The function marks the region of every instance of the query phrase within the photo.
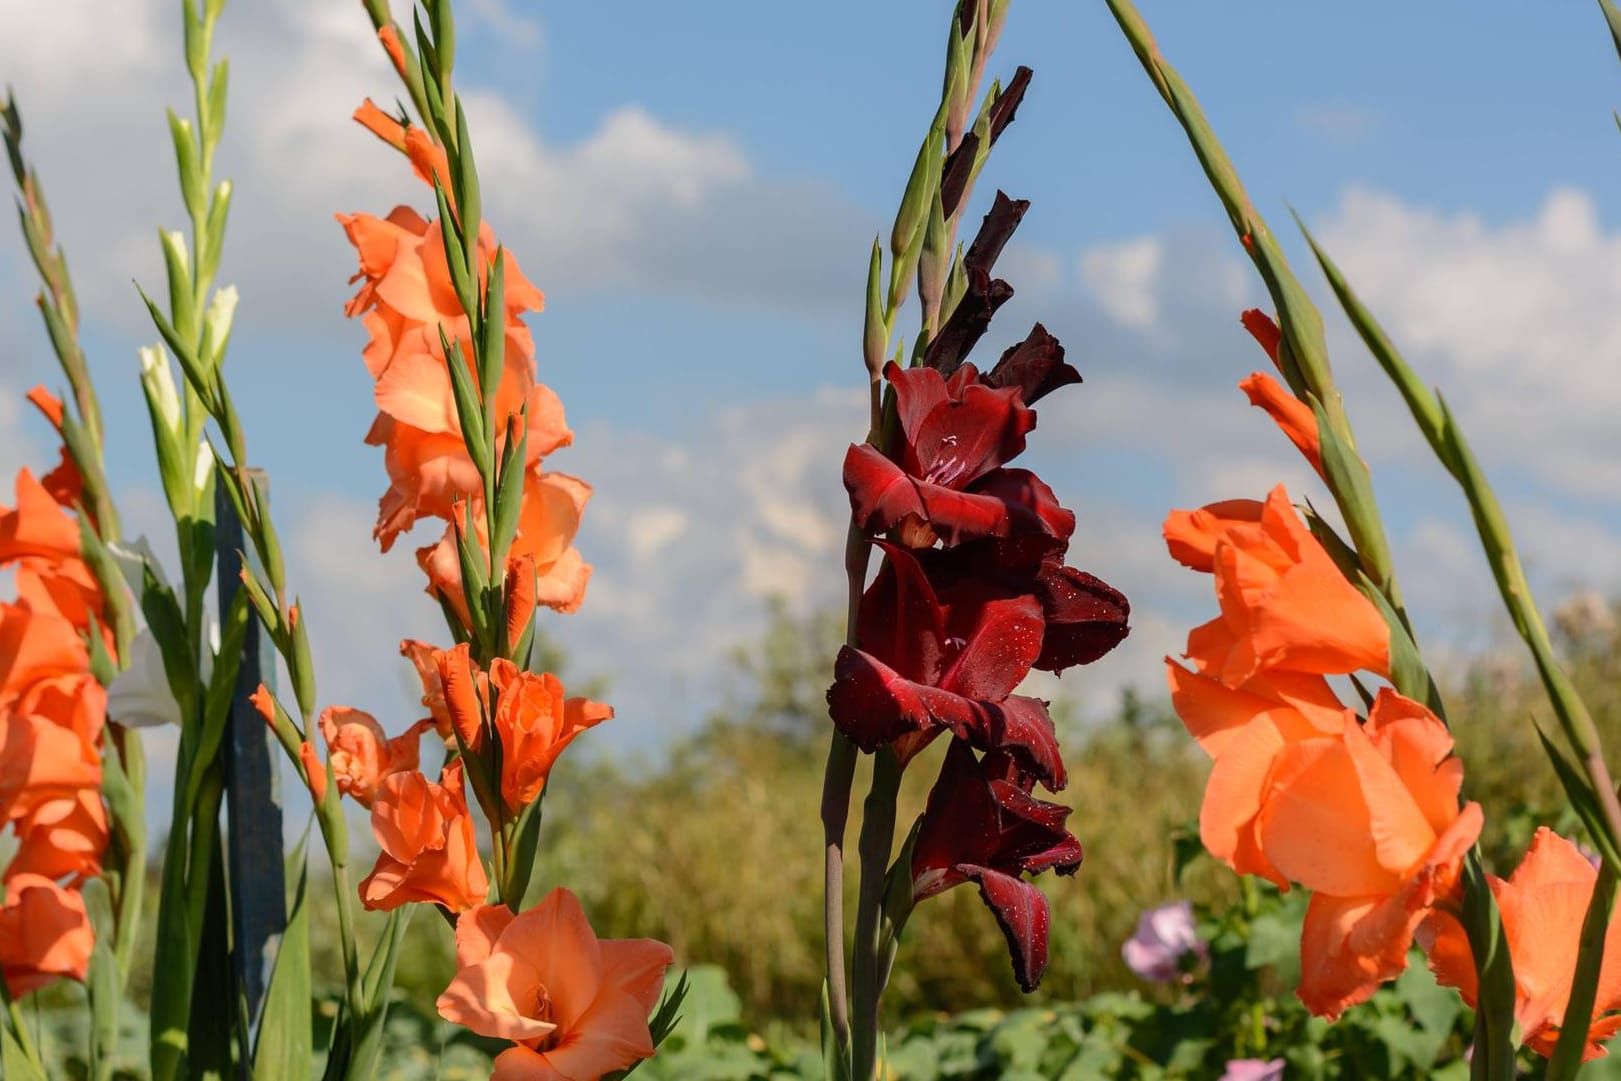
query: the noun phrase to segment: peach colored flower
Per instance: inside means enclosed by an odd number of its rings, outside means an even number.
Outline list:
[[[419,763],[419,746],[421,733],[432,726],[432,720],[419,721],[400,736],[389,739],[374,717],[363,711],[344,706],[331,706],[319,715],[318,724],[328,747],[328,755],[340,791],[365,807],[371,806],[378,785],[389,775],[404,771],[416,771]]]
[[[105,690],[85,673],[70,681],[55,680],[33,686],[8,709],[0,710],[0,821],[24,817],[46,802],[75,799],[82,789],[97,790],[102,779],[97,745],[105,706]]]
[[[75,676],[87,672],[89,664],[88,652],[72,622],[53,612],[36,612],[20,606],[0,603],[0,710],[7,708],[36,682],[60,676]]]
[[[100,874],[102,855],[109,841],[107,814],[97,787],[84,787],[69,797],[36,802],[14,822],[19,846],[3,876],[8,881],[20,875],[36,875],[53,880],[90,877]]]
[[[439,676],[451,725],[468,753],[490,758],[488,733],[492,732],[500,747],[500,785],[505,807],[513,814],[537,799],[558,756],[580,733],[613,716],[612,707],[580,697],[568,698],[557,676],[524,671],[506,659],[496,658],[487,674],[472,661],[469,647],[464,643],[451,650],[435,651],[432,657]]]
[[[592,570],[573,543],[591,487],[583,481],[558,473],[529,473],[526,478],[518,532],[508,560],[530,557],[536,568],[536,603],[563,612],[573,612],[581,603]],[[468,617],[453,527],[448,529],[438,544],[418,550],[418,560],[429,579],[428,593],[443,598],[466,624]],[[483,513],[475,514],[475,530],[481,544],[488,544]]]
[[[4,907],[0,907],[0,973],[13,999],[61,978],[84,980],[94,939],[82,896],[40,875],[19,874],[6,882]]]
[[[664,971],[674,961],[670,947],[652,940],[598,940],[573,893],[558,887],[534,908],[516,916],[504,905],[484,905],[462,914],[456,926],[458,973],[436,1002],[441,1016],[482,1036],[511,1040],[515,1045],[498,1055],[491,1081],[584,1081],[626,1068],[655,1053],[647,1020],[661,993]]]
[[[325,800],[328,789],[326,764],[322,761],[317,750],[309,740],[305,740],[300,743],[298,750],[299,760],[303,768],[309,789],[315,803],[319,805]]]
[[[1303,930],[1301,999],[1313,1013],[1333,1019],[1403,970],[1416,930],[1438,903],[1455,895],[1463,857],[1478,837],[1484,819],[1478,803],[1458,807],[1463,769],[1445,725],[1422,705],[1385,688],[1378,695],[1365,725],[1346,724],[1337,738],[1302,739],[1281,750],[1267,783],[1258,824],[1259,843],[1269,860],[1287,877],[1313,891]]]
[[[435,655],[440,652],[429,643],[408,639],[401,642],[400,651],[413,665],[423,688],[421,703],[429,712],[437,733],[449,743],[452,738],[452,725],[446,703],[444,690],[435,659]]]
[[[1237,688],[1263,670],[1326,675],[1364,670],[1389,675],[1389,630],[1375,605],[1350,584],[1290,504],[1281,484],[1270,493],[1256,520],[1249,520],[1250,505],[1241,505],[1241,516],[1228,516],[1221,510],[1235,504],[1216,504],[1197,512],[1172,512],[1164,530],[1174,556],[1201,570],[1207,543],[1221,616],[1190,633],[1188,654],[1200,672]]]
[[[1557,1042],[1573,980],[1581,931],[1597,876],[1593,865],[1571,842],[1544,827],[1537,830],[1526,856],[1507,881],[1488,875],[1509,946],[1516,983],[1515,1019],[1524,1043],[1543,1056],[1551,1056]],[[1453,915],[1437,911],[1422,926],[1419,937],[1440,984],[1457,988],[1466,1003],[1475,1006],[1478,992],[1477,976],[1467,935]],[[1588,1060],[1606,1055],[1603,1045],[1621,1031],[1621,940],[1621,924],[1612,917],[1604,941],[1599,981],[1583,1059]]]
[[[16,477],[16,507],[7,509],[0,504],[0,564],[7,564],[20,560],[41,560],[51,563],[79,560],[81,554],[79,526],[76,520],[64,510],[28,469],[22,469]]]
[[[489,681],[497,690],[497,701],[492,722],[501,744],[501,793],[508,812],[514,814],[538,798],[559,755],[580,733],[613,716],[613,708],[581,697],[566,698],[563,686],[556,676],[522,671],[504,659],[493,662]]]
[[[372,828],[381,850],[376,866],[358,888],[364,907],[388,911],[406,903],[433,903],[460,912],[483,902],[489,882],[477,849],[476,831],[465,800],[461,764],[457,762],[445,767],[439,783],[430,782],[418,771],[391,773],[378,787],[372,806]]]

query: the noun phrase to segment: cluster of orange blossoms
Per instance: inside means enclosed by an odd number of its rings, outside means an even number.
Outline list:
[[[1313,1012],[1333,1018],[1403,970],[1417,928],[1436,905],[1454,896],[1464,855],[1479,835],[1483,817],[1477,803],[1458,809],[1462,770],[1445,725],[1422,705],[1385,688],[1377,696],[1365,722],[1341,704],[1325,677],[1362,671],[1388,676],[1388,630],[1376,607],[1349,583],[1299,518],[1280,485],[1264,502],[1235,501],[1169,516],[1165,531],[1173,556],[1188,567],[1213,574],[1222,614],[1188,635],[1188,667],[1168,660],[1174,708],[1214,763],[1200,815],[1201,838],[1211,853],[1240,872],[1264,876],[1285,889],[1292,880],[1314,891],[1303,930],[1301,999]]]
[[[597,940],[573,894],[557,888],[539,905],[521,914],[491,900],[492,885],[480,853],[474,807],[481,807],[493,830],[518,820],[541,795],[557,757],[579,733],[613,716],[611,707],[566,694],[560,680],[497,657],[482,665],[466,642],[448,650],[409,640],[401,649],[417,670],[428,715],[392,739],[372,715],[347,707],[329,707],[319,718],[327,760],[307,741],[299,751],[316,800],[325,799],[329,773],[340,793],[369,808],[380,855],[358,890],[367,909],[390,910],[409,903],[434,904],[455,915],[459,973],[439,1001],[441,1015],[484,1036],[513,1041],[496,1060],[496,1079],[595,1077],[626,1068],[654,1052],[648,1021],[673,956],[668,946],[647,940]],[[381,500],[375,535],[384,550],[424,516],[447,522],[441,540],[417,552],[429,589],[465,627],[471,624],[462,586],[457,531],[470,517],[481,552],[488,550],[483,480],[465,445],[444,343],[459,343],[463,356],[474,356],[470,322],[453,285],[440,224],[399,206],[384,219],[358,214],[338,218],[358,251],[360,289],[347,308],[370,332],[363,357],[374,380],[378,413],[366,442],[384,447],[391,487]],[[572,612],[581,602],[591,570],[572,543],[591,488],[579,479],[541,469],[543,457],[573,441],[559,401],[536,377],[533,340],[521,317],[544,302],[507,252],[502,310],[488,316],[504,320],[504,367],[493,397],[498,431],[496,459],[513,440],[526,440],[522,498],[504,581],[506,642],[523,642],[538,605]],[[367,101],[355,119],[408,156],[419,178],[451,191],[445,154],[422,130],[391,119]],[[447,749],[437,780],[420,770],[420,739],[431,728]],[[478,276],[485,284],[499,249],[487,225],[478,223]],[[273,707],[266,695],[259,704],[268,717]]]
[[[15,997],[62,977],[84,979],[94,938],[78,885],[98,874],[108,838],[108,820],[101,796],[101,749],[107,693],[91,672],[90,637],[96,635],[111,656],[114,644],[107,632],[100,589],[81,552],[79,523],[70,510],[82,497],[82,479],[64,453],[63,463],[40,480],[25,468],[16,476],[16,506],[0,506],[0,566],[12,570],[17,600],[0,603],[0,824],[14,831],[18,847],[3,873],[5,899],[0,911],[0,971],[9,994]],[[38,387],[28,397],[56,428],[62,425],[62,403]]]
[[[453,523],[462,503],[471,506],[481,542],[485,543],[482,480],[465,447],[441,335],[472,357],[469,321],[454,290],[439,223],[401,205],[384,218],[363,214],[338,216],[359,256],[358,290],[345,312],[360,317],[371,338],[362,355],[375,382],[377,416],[365,440],[383,447],[391,486],[381,499],[375,535],[385,551],[422,517],[447,521],[441,541],[418,551],[418,560],[429,579],[429,589],[467,621]],[[521,517],[510,557],[532,561],[537,603],[571,612],[580,604],[591,570],[572,543],[591,487],[574,477],[541,470],[543,457],[573,441],[558,397],[535,378],[534,343],[521,315],[542,308],[544,296],[526,279],[509,252],[505,260],[504,312],[505,328],[504,371],[495,395],[496,416],[513,420],[527,407],[526,471]],[[420,128],[406,128],[367,101],[355,119],[409,156],[418,175],[450,190],[445,157]],[[479,276],[486,281],[497,246],[486,223],[478,231]],[[497,451],[518,434],[502,424]]]
[[[1303,930],[1301,999],[1314,1013],[1333,1019],[1402,971],[1415,940],[1426,950],[1434,974],[1473,1005],[1477,978],[1467,939],[1459,920],[1462,863],[1484,824],[1480,805],[1460,802],[1463,769],[1446,726],[1428,708],[1385,687],[1374,697],[1365,717],[1343,705],[1326,677],[1361,673],[1390,678],[1390,632],[1377,606],[1353,586],[1307,527],[1279,485],[1263,501],[1235,500],[1170,514],[1163,529],[1172,558],[1213,578],[1220,615],[1189,633],[1184,665],[1166,658],[1174,708],[1213,763],[1199,819],[1206,849],[1238,872],[1263,876],[1285,889],[1295,882],[1312,891]],[[1578,938],[1597,872],[1570,842],[1542,829],[1523,863],[1507,882],[1488,876],[1509,942],[1517,983],[1516,1018],[1525,1043],[1546,1054],[1554,1048],[1573,977]],[[1256,372],[1239,384],[1321,474],[1320,438],[1312,410],[1265,373]],[[1602,1016],[1621,1007],[1621,929],[1611,924],[1586,1057],[1602,1054],[1600,1044],[1621,1029],[1621,1017]],[[1263,313],[1251,311],[1243,321],[1276,364],[1279,330]]]

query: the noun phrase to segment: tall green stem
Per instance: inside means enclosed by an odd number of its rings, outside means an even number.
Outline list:
[[[881,1027],[881,1000],[886,974],[882,922],[885,881],[894,844],[897,801],[903,766],[891,747],[881,747],[875,755],[872,784],[863,806],[863,821],[858,846],[860,877],[852,970],[853,1011],[851,1025],[853,1077],[856,1081],[870,1081],[876,1075]]]

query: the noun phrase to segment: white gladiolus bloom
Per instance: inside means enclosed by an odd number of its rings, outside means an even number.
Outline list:
[[[142,630],[133,641],[129,650],[129,665],[116,677],[108,688],[107,711],[111,721],[131,727],[156,727],[165,724],[181,725],[180,707],[172,695],[163,666],[161,650],[150,630]]]

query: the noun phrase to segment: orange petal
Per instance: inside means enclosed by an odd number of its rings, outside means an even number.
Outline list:
[[[1263,504],[1254,500],[1230,500],[1211,504],[1193,511],[1173,510],[1164,522],[1163,533],[1172,557],[1191,569],[1208,573],[1213,570],[1213,555],[1215,544],[1234,522],[1259,522]]]
[[[315,802],[319,804],[324,801],[327,789],[327,775],[326,768],[314,746],[307,739],[300,744],[299,755],[307,777],[310,790]]]
[[[1281,340],[1281,332],[1277,324],[1263,310],[1251,309],[1241,313],[1241,323],[1262,347],[1275,366],[1279,363],[1279,347]]]
[[[1320,439],[1316,418],[1311,408],[1288,392],[1273,377],[1256,371],[1238,384],[1252,404],[1264,410],[1319,474],[1323,473]]]

